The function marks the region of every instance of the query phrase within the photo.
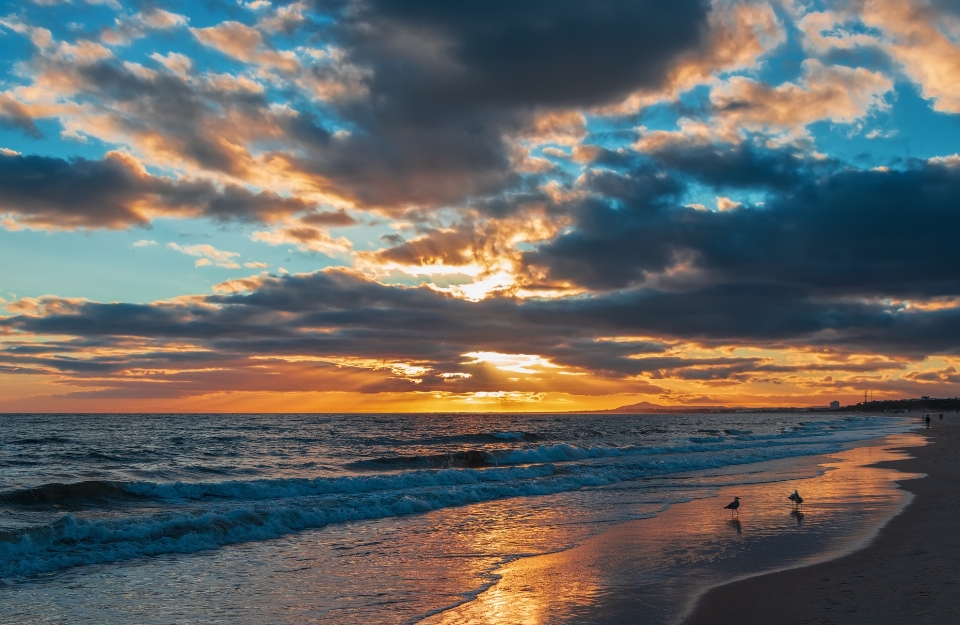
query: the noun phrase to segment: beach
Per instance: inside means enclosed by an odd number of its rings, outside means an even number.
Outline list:
[[[680,623],[704,590],[732,580],[755,576],[765,572],[829,560],[858,549],[871,541],[880,527],[908,505],[912,496],[896,486],[898,480],[920,478],[920,474],[902,472],[901,462],[911,450],[926,443],[920,435],[909,433],[875,439],[836,453],[758,463],[719,490],[719,494],[675,504],[654,517],[618,524],[570,549],[512,561],[497,571],[498,581],[472,601],[422,621],[430,625],[492,625],[564,623],[624,624]],[[795,513],[787,497],[796,487],[808,498],[802,514]],[[740,496],[743,504],[738,516],[722,508],[734,496]],[[717,622],[708,614],[702,622]],[[774,622],[769,616],[755,622]]]
[[[960,476],[960,425],[953,414],[940,421],[934,413],[930,429],[922,432],[932,444],[909,450],[913,458],[885,464],[901,471],[926,474],[926,478],[904,480],[900,487],[914,495],[910,504],[881,529],[875,539],[864,548],[848,555],[814,565],[750,578],[714,588],[703,596],[684,625],[763,624],[850,624],[943,623],[960,622],[960,589],[957,584],[957,567],[960,560],[960,534],[957,530],[958,504],[954,495]]]
[[[702,590],[738,578],[825,559],[855,547],[906,504],[909,494],[895,486],[902,473],[872,464],[907,456],[901,449],[924,444],[912,421],[871,415],[763,414],[596,415],[204,415],[33,415],[0,419],[0,476],[0,623],[273,623],[334,622],[339,624],[450,623],[677,623]],[[793,515],[786,495],[798,487],[810,499],[804,516]],[[721,507],[735,495],[744,501],[738,518]]]

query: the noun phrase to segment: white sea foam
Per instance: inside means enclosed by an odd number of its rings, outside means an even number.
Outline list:
[[[483,451],[496,466],[397,471],[332,477],[235,480],[216,482],[103,482],[86,486],[53,484],[35,489],[41,503],[32,503],[27,491],[0,493],[15,505],[49,505],[56,496],[116,497],[117,492],[129,494],[132,500],[120,504],[107,518],[68,514],[46,525],[0,535],[0,577],[14,577],[85,564],[121,561],[137,557],[212,549],[235,543],[264,540],[335,523],[413,514],[505,498],[538,496],[621,483],[627,481],[775,459],[837,451],[847,443],[883,434],[886,425],[858,422],[841,429],[802,426],[794,430],[764,435],[743,434],[675,439],[672,444],[636,446],[554,444]],[[151,513],[140,505],[140,499],[151,503]]]

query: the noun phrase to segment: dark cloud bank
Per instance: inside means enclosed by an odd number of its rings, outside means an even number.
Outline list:
[[[151,211],[184,216],[196,215],[209,217],[215,220],[269,221],[279,216],[307,210],[311,205],[295,198],[284,198],[269,192],[254,193],[233,184],[220,188],[207,181],[176,180],[150,175],[122,156],[93,160],[80,158],[69,160],[51,157],[8,155],[0,154],[0,211],[14,213],[24,224],[60,228],[123,228],[149,225]]]
[[[891,299],[960,296],[956,267],[960,170],[943,164],[918,163],[906,171],[841,171],[772,197],[765,205],[714,213],[677,205],[678,187],[641,171],[600,175],[591,183],[595,194],[572,209],[577,227],[526,256],[527,262],[592,290],[591,297],[521,301],[496,297],[472,304],[425,288],[388,287],[343,271],[270,278],[250,293],[208,296],[203,303],[177,305],[79,304],[68,311],[41,316],[19,315],[2,320],[0,327],[32,333],[106,341],[135,337],[161,341],[182,340],[200,343],[224,358],[257,355],[348,356],[436,363],[436,372],[464,370],[462,353],[476,351],[537,353],[565,366],[583,367],[613,378],[644,373],[657,377],[666,369],[688,379],[714,379],[770,370],[770,366],[751,359],[695,360],[657,357],[668,348],[658,341],[613,343],[595,341],[597,337],[632,335],[698,341],[708,344],[748,344],[774,347],[807,346],[918,357],[934,353],[956,353],[960,346],[960,310],[912,310]],[[434,381],[441,388],[493,389],[479,373],[475,379],[452,384]],[[688,278],[655,279],[677,263],[686,258]],[[25,355],[7,354],[5,358],[12,367]]]

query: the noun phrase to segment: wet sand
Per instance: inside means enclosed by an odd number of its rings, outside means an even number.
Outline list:
[[[815,565],[749,578],[712,589],[703,596],[684,625],[819,624],[843,624],[960,623],[960,497],[956,494],[960,483],[960,419],[954,414],[946,414],[941,422],[934,413],[930,430],[923,430],[933,444],[908,450],[916,458],[884,464],[901,471],[927,474],[926,478],[903,481],[901,487],[914,495],[912,502],[886,525],[868,546],[849,555]]]
[[[764,572],[820,562],[857,549],[874,537],[876,528],[905,507],[911,495],[894,486],[893,480],[907,477],[900,462],[878,469],[876,462],[910,457],[898,448],[924,444],[920,436],[897,435],[832,455],[774,461],[753,466],[754,481],[718,487],[720,494],[675,505],[655,517],[618,524],[572,549],[513,561],[498,571],[498,581],[473,600],[418,622],[424,625],[543,625],[555,623],[584,623],[618,625],[638,623],[677,624],[703,589]],[[786,496],[796,488],[817,497],[807,505],[804,515],[793,514]],[[739,520],[721,507],[736,495],[743,497],[744,505]],[[710,614],[701,622],[720,623]]]

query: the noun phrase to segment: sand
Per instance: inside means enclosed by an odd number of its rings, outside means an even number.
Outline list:
[[[914,494],[913,501],[884,527],[866,548],[837,559],[806,567],[749,578],[712,589],[703,596],[683,625],[820,624],[847,624],[960,623],[960,433],[960,424],[955,414],[945,414],[943,422],[934,414],[930,430],[924,430],[932,444],[909,450],[914,459],[898,461],[887,465],[901,471],[927,474],[926,478],[903,481],[900,487]]]

